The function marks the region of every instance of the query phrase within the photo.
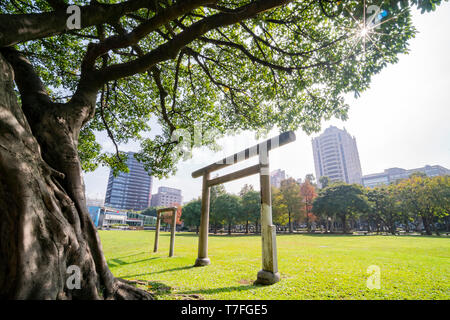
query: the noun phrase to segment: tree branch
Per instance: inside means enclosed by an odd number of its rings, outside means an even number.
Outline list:
[[[195,23],[177,35],[171,40],[161,45],[152,51],[139,58],[129,62],[112,65],[104,69],[93,72],[94,78],[98,81],[97,86],[100,88],[103,82],[126,77],[139,73],[144,72],[159,62],[171,59],[175,59],[181,49],[188,44],[211,30],[236,23],[242,20],[249,19],[263,12],[288,3],[293,0],[259,0],[243,6],[237,9],[232,13],[219,13],[205,18]]]
[[[160,95],[160,99],[161,111],[163,119],[169,127],[170,132],[172,135],[172,132],[176,129],[172,122],[169,119],[165,103],[165,97],[168,95],[162,84],[162,82],[160,77],[161,71],[155,66],[154,66],[151,71],[152,71],[152,76],[158,88],[159,93]]]
[[[68,31],[67,24],[68,15],[64,8],[49,12],[25,14],[0,14],[0,22],[0,47],[4,47],[31,40],[39,39],[64,33]],[[81,29],[100,24],[117,21],[122,16],[142,8],[154,7],[158,0],[130,0],[125,2],[117,4],[102,4],[96,3],[86,6],[80,6],[81,12]]]
[[[0,52],[11,65],[13,68],[15,76],[15,83],[16,83],[22,98],[22,107],[24,110],[25,114],[36,113],[33,109],[36,108],[36,101],[40,101],[44,105],[52,102],[51,101],[45,87],[29,60],[20,52],[12,48],[1,48]]]
[[[174,5],[163,10],[158,13],[153,17],[145,22],[142,23],[129,33],[112,36],[96,44],[91,44],[83,60],[82,69],[88,70],[93,68],[96,58],[110,50],[129,46],[135,44],[144,37],[161,26],[166,24],[180,16],[198,7],[207,3],[215,2],[217,0],[183,0],[185,1],[178,2]]]

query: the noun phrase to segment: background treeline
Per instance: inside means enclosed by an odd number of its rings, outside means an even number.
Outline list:
[[[369,233],[388,233],[393,234],[418,232],[430,235],[450,231],[450,176],[427,177],[419,173],[390,185],[373,188],[365,188],[360,185],[337,182],[331,183],[327,177],[321,177],[322,189],[318,189],[313,176],[309,175],[300,183],[291,178],[282,181],[279,188],[272,187],[273,223],[277,226],[278,232],[338,232],[347,233],[355,231]],[[222,185],[211,187],[210,220],[210,233],[256,233],[260,231],[260,193],[250,185],[245,185],[237,195],[227,193]],[[198,232],[200,222],[201,198],[189,202],[183,206],[181,218],[186,230]]]

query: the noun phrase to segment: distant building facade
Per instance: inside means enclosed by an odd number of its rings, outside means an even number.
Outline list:
[[[97,228],[107,228],[117,224],[123,225],[127,225],[133,227],[156,226],[156,217],[143,215],[135,212],[131,212],[117,209],[113,208],[93,206],[88,207],[89,213],[94,223]]]
[[[281,182],[282,181],[286,179],[286,175],[284,170],[278,169],[270,173],[270,181],[271,185],[277,187],[275,188],[280,188]]]
[[[182,193],[180,189],[177,189],[163,186],[158,188],[158,193],[152,195],[151,204],[152,207],[165,207],[172,206],[176,204],[182,204]]]
[[[100,207],[104,205],[104,199],[100,199],[92,198],[87,197],[86,201],[86,205],[89,207],[90,206],[98,206]]]
[[[312,143],[316,177],[317,182],[319,187],[322,187],[319,180],[323,176],[329,177],[331,181],[342,181],[348,183],[362,183],[362,171],[355,137],[352,137],[345,129],[341,130],[334,126],[330,126],[318,137],[312,139]]]
[[[96,206],[94,205],[92,206],[89,205],[87,206],[89,214],[96,227],[98,227],[99,223],[100,215],[102,208],[101,206]]]
[[[408,178],[413,173],[420,172],[425,174],[430,177],[446,175],[450,175],[450,170],[444,167],[437,165],[429,166],[431,165],[427,165],[421,168],[409,169],[409,170],[401,168],[392,168],[386,169],[380,173],[371,174],[363,176],[362,181],[364,186],[370,188],[382,185],[387,185],[396,181],[400,179],[404,179]]]
[[[143,210],[150,206],[151,193],[153,180],[149,173],[144,169],[143,165],[136,160],[133,152],[128,152],[127,165],[129,169],[128,173],[121,172],[117,177],[113,176],[112,169],[110,171],[105,200],[105,206],[127,210]]]

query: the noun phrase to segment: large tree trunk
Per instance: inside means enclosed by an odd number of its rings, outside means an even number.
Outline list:
[[[421,215],[422,219],[423,225],[425,229],[426,234],[428,235],[432,235],[432,229],[431,231],[430,220],[429,222],[428,218],[426,214],[423,214]]]
[[[431,216],[430,222],[432,230],[434,230],[437,236],[440,236],[439,228],[439,224],[438,223],[434,221],[433,217],[435,216],[434,211]]]
[[[406,218],[404,221],[405,228],[405,232],[408,233],[410,232],[409,223],[408,219]]]
[[[56,104],[45,98],[45,91],[42,85],[31,72],[31,64],[13,51],[0,52],[0,210],[0,299],[149,299],[153,297],[147,292],[136,288],[114,277],[108,268],[97,233],[86,207],[82,174],[77,148],[79,131],[93,109],[92,105],[80,106]],[[80,271],[80,288],[67,285],[73,278],[73,273],[68,270],[69,266],[77,266]],[[14,75],[21,94],[22,108],[18,104],[13,85]]]
[[[289,229],[289,233],[293,233],[293,229],[291,216],[291,212],[289,212],[288,215],[288,219],[289,219],[288,223]]]
[[[306,213],[306,222],[307,232],[311,231],[310,230],[310,226],[309,217],[307,210],[305,211]]]
[[[342,217],[343,233],[344,234],[346,234],[348,232],[347,229],[347,221],[345,213]]]
[[[396,228],[395,221],[393,219],[389,219],[387,222],[387,226],[389,231],[392,235],[395,235],[396,233]]]

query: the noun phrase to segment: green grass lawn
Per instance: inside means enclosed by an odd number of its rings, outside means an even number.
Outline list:
[[[279,270],[281,274],[281,281],[271,286],[256,286],[252,284],[261,266],[261,237],[256,235],[242,236],[209,236],[209,254],[212,264],[205,267],[193,267],[197,254],[198,237],[191,233],[177,233],[175,243],[175,257],[168,258],[170,234],[166,232],[160,233],[159,253],[153,253],[154,231],[99,231],[104,251],[110,268],[114,275],[129,280],[141,280],[148,281],[147,289],[156,293],[158,299],[336,299],[450,299],[450,241],[449,237],[394,236],[292,235],[277,235]],[[367,289],[366,282],[368,277],[367,268],[371,265],[378,265],[381,270],[381,289]]]

